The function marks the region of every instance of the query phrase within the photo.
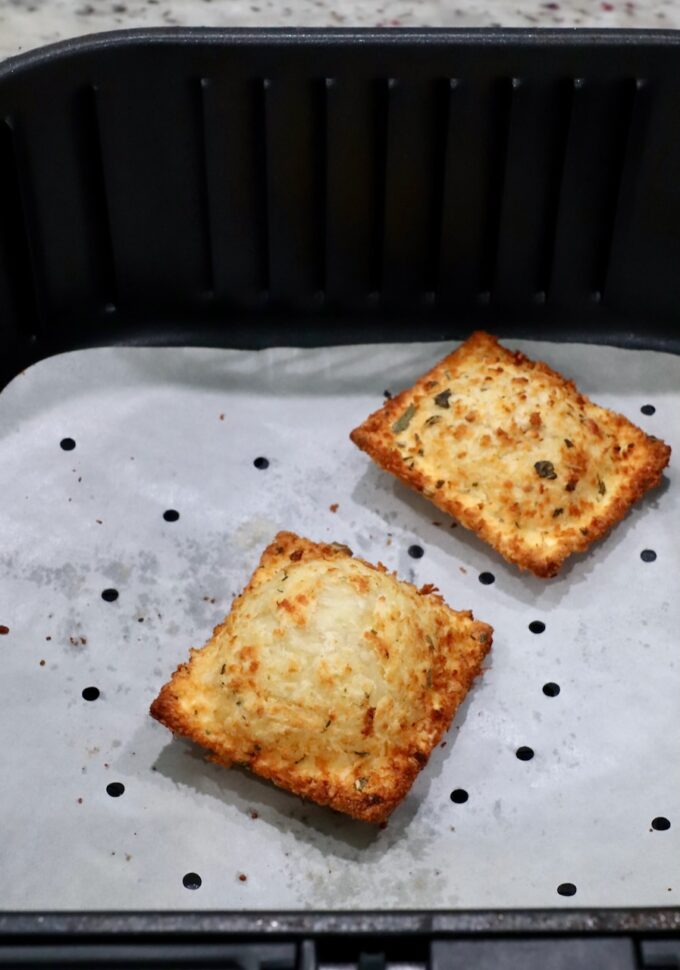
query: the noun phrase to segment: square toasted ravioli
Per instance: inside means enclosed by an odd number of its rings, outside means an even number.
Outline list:
[[[590,544],[604,535],[647,490],[659,484],[672,452],[667,444],[645,433],[621,415],[593,404],[575,385],[547,365],[501,346],[495,337],[478,331],[407,389],[389,401],[349,435],[381,467],[421,493],[496,549],[505,559],[541,577],[554,577],[571,554],[586,550]]]
[[[378,823],[384,821],[403,798],[447,728],[477,673],[492,642],[492,627],[475,620],[470,612],[452,611],[432,586],[416,587],[357,557],[344,545],[315,543],[289,532],[280,532],[265,550],[249,583],[203,649],[192,649],[189,662],[178,668],[151,706],[151,715],[172,730],[211,751],[212,759],[225,765],[239,764],[289,791],[357,818]]]

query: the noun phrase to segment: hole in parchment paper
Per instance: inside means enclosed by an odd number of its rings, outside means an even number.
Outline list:
[[[125,792],[125,787],[123,783],[117,782],[112,782],[107,785],[106,790],[109,796],[116,798],[121,796]]]
[[[457,804],[462,804],[468,801],[468,792],[463,789],[456,789],[452,791],[450,797],[453,802]]]
[[[542,689],[544,694],[549,697],[555,697],[559,694],[561,689],[558,684],[553,682],[549,682],[544,685]]]
[[[654,562],[657,557],[656,551],[649,549],[645,549],[639,554],[642,560],[647,563]]]
[[[67,437],[60,440],[60,446],[63,450],[68,451],[75,449],[76,443],[74,439]]]
[[[83,699],[87,701],[93,701],[99,698],[100,692],[98,688],[94,686],[90,686],[83,689],[82,694]]]
[[[641,406],[641,412],[645,415],[650,416],[654,414],[656,410],[655,406],[648,404]]]
[[[545,623],[536,619],[529,624],[529,629],[532,633],[536,634],[540,634],[545,631],[546,627]]]
[[[412,558],[417,559],[422,558],[424,554],[424,550],[420,545],[414,544],[409,547],[408,553]]]
[[[576,894],[577,890],[575,885],[571,883],[562,883],[557,888],[557,893],[563,896],[573,896]]]
[[[487,572],[482,572],[479,576],[479,582],[484,585],[492,585],[495,581],[495,577],[493,573]]]
[[[527,746],[520,746],[516,752],[516,756],[519,760],[524,761],[529,761],[534,757],[534,753],[533,749]]]
[[[670,829],[671,825],[670,821],[664,817],[657,817],[653,819],[651,824],[653,829],[657,831],[665,831]]]
[[[167,509],[163,514],[163,519],[168,522],[174,522],[178,520],[180,516],[179,512],[173,509]]]
[[[192,890],[197,890],[202,884],[202,878],[196,873],[190,872],[185,874],[182,881],[185,888]]]
[[[118,591],[113,588],[107,588],[102,591],[101,595],[102,599],[108,602],[113,602],[117,600],[119,595]]]
[[[269,460],[265,457],[260,456],[255,459],[253,463],[256,468],[262,470],[269,468]]]

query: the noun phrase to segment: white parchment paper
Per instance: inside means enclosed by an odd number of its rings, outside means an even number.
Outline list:
[[[17,377],[0,396],[0,623],[10,628],[0,639],[0,715],[3,771],[0,789],[2,909],[341,909],[671,905],[680,898],[680,493],[677,469],[602,543],[548,582],[523,575],[425,501],[379,470],[348,440],[348,431],[380,404],[385,388],[397,392],[451,348],[447,343],[300,350],[93,349],[45,360]],[[202,645],[247,580],[263,547],[280,527],[339,542],[419,583],[434,582],[454,608],[469,608],[497,629],[488,668],[406,800],[383,832],[306,803],[244,773],[208,764],[196,748],[175,739],[147,715],[149,703],[191,645]],[[599,402],[622,412],[680,452],[680,359],[667,354],[519,341],[514,345],[549,361]],[[576,884],[577,894],[567,900],[555,892],[564,881]],[[201,889],[184,888],[183,875],[199,873]],[[672,821],[668,831],[651,829],[657,815]],[[526,763],[514,754],[524,744],[536,752]],[[457,787],[470,794],[464,805],[449,799]],[[106,794],[111,781],[125,785],[120,798]],[[80,696],[89,685],[101,690],[96,702]],[[545,682],[560,684],[558,697],[543,694]],[[407,554],[414,542],[426,551],[418,561]],[[119,591],[115,603],[101,599],[105,587]],[[493,586],[478,582],[482,570],[495,574]],[[656,562],[642,562],[642,549],[656,550]],[[534,619],[547,625],[538,636],[527,627]],[[77,442],[72,452],[59,448],[65,436]],[[260,455],[271,462],[264,471],[252,465]],[[181,513],[174,523],[162,518],[168,508]],[[657,407],[652,417],[640,413],[644,403]]]

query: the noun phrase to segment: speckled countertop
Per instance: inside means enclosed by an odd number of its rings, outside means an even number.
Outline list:
[[[41,45],[84,34],[128,27],[175,26],[405,26],[444,26],[448,27],[501,26],[680,28],[680,0],[0,0],[0,57],[6,57]]]

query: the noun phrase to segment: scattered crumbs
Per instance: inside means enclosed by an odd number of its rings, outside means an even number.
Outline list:
[[[77,482],[78,480],[78,483],[82,482],[82,477],[78,477]]]
[[[203,597],[203,601],[207,603],[214,604],[215,604],[216,600],[215,597],[210,597],[206,595],[206,596]]]
[[[466,575],[467,574],[467,570],[465,567],[461,566],[459,566],[459,570],[462,574]]]
[[[436,527],[440,527],[441,526],[441,522],[437,521],[432,521],[432,525]]]
[[[87,645],[87,638],[84,636],[69,636],[69,642],[74,646]]]
[[[137,622],[139,623],[143,623],[144,621],[144,617],[138,617]]]
[[[39,662],[39,664],[41,667],[45,666],[46,662],[45,659],[41,659]]]
[[[383,392],[383,396],[388,400],[392,398],[392,394],[389,390],[385,389]]]
[[[103,520],[99,519],[97,519],[95,520],[97,524],[103,524]]]
[[[83,804],[83,799],[84,798],[80,797],[77,799],[77,803],[79,804]]]
[[[48,635],[48,636],[45,637],[46,641],[51,641],[52,637]]]
[[[457,528],[457,524],[456,522],[452,522],[450,526],[451,529],[453,529]]]
[[[115,856],[116,854],[116,852],[115,851],[111,851],[111,856]]]
[[[238,877],[239,881],[243,882],[247,881],[247,875],[244,873],[239,873]]]
[[[441,748],[445,748],[447,746],[447,742],[445,739],[440,745]]]
[[[110,766],[109,763],[104,763],[104,766],[107,770]]]
[[[329,506],[329,508],[330,512],[335,513],[336,513],[339,507],[339,503],[334,503]]]
[[[250,818],[254,820],[258,818],[259,818],[259,814],[256,810],[251,810],[250,814]]]
[[[4,625],[0,625],[0,635],[5,635],[9,634],[10,630],[9,627],[3,624]]]
[[[132,857],[132,855],[131,854],[126,852],[125,855],[125,859],[127,862],[131,861]]]
[[[387,542],[386,540],[386,545],[389,546],[392,544],[392,538],[388,537]]]
[[[224,421],[225,416],[224,413],[220,413],[219,418],[220,421]]]

